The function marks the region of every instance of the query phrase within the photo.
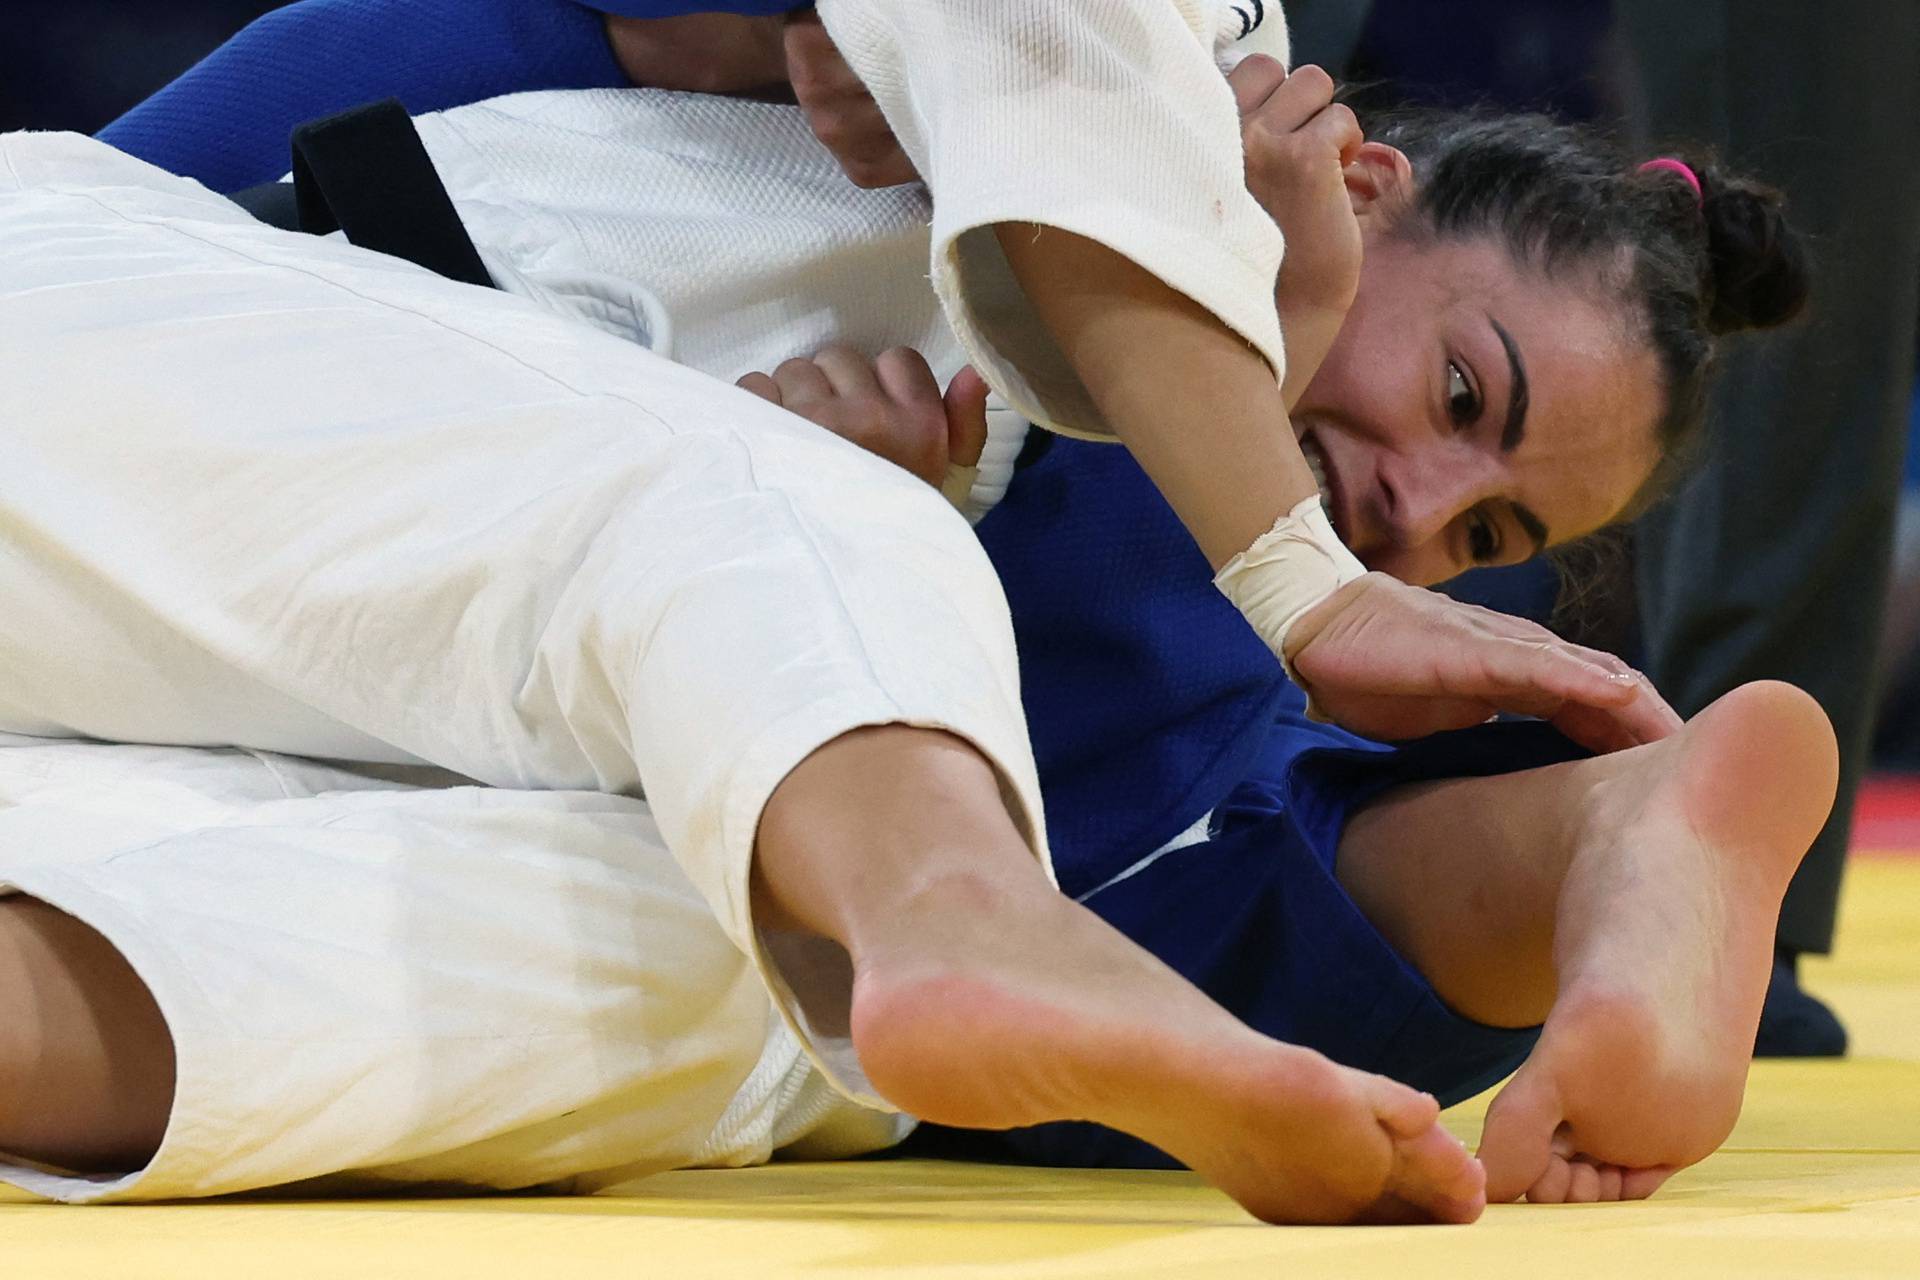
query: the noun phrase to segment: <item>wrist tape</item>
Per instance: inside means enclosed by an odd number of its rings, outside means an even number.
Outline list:
[[[1366,574],[1365,566],[1339,541],[1317,495],[1304,499],[1215,574],[1214,585],[1237,607],[1283,664],[1289,677],[1312,697],[1288,659],[1285,648],[1288,633],[1297,620],[1346,584]]]
[[[950,504],[965,512],[980,471],[979,465],[965,466],[949,463],[946,476],[940,491]]]

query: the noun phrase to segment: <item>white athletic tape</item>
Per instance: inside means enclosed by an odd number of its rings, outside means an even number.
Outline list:
[[[980,470],[978,466],[962,466],[950,463],[941,490],[943,496],[953,505],[964,513]]]
[[[1216,574],[1214,584],[1241,612],[1284,665],[1288,675],[1310,696],[1309,714],[1314,714],[1310,693],[1289,662],[1284,648],[1289,629],[1304,615],[1347,583],[1365,575],[1366,567],[1339,541],[1317,495],[1304,499]]]

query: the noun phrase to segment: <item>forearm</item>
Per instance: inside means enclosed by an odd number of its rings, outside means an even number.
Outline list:
[[[1119,254],[1085,238],[1052,229],[1006,224],[997,229],[1000,245],[1035,310],[1081,378],[1102,414],[1167,499],[1216,569],[1246,548],[1300,501],[1318,491],[1292,434],[1285,402],[1265,358],[1211,313]]]
[[[819,13],[843,54],[879,103],[903,148],[931,187],[934,202],[931,274],[949,318],[977,368],[1009,403],[1043,426],[1070,434],[1108,438],[1117,433],[1029,303],[991,231],[1003,223],[1039,224],[1096,240],[1217,318],[1220,329],[1257,349],[1271,371],[1285,360],[1272,294],[1281,256],[1280,232],[1247,191],[1235,100],[1216,64],[1204,6],[1179,6],[1163,0],[930,0],[906,6],[884,0],[823,0]]]
[[[1284,403],[1289,411],[1294,407],[1331,350],[1346,317],[1345,310],[1322,308],[1288,311],[1283,309],[1281,317],[1286,353],[1286,370],[1281,389]]]
[[[625,17],[609,12],[607,23],[608,40],[622,73],[634,86],[714,94],[760,94],[787,88],[787,73],[780,17],[732,13],[704,12],[664,18]]]
[[[288,168],[288,137],[297,124],[383,97],[398,97],[416,114],[522,90],[625,84],[608,48],[600,12],[571,0],[304,0],[258,20],[184,75],[101,132],[102,139],[135,156],[227,192],[280,177]]]

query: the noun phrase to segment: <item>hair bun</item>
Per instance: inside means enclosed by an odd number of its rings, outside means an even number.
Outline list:
[[[1711,172],[1701,174],[1704,191],[1702,210],[1707,229],[1712,288],[1706,327],[1716,335],[1778,326],[1792,320],[1805,308],[1811,288],[1804,246],[1785,219],[1781,193],[1760,184]]]

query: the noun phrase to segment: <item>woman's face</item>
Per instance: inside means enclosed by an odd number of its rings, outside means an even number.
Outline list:
[[[1338,534],[1368,567],[1418,585],[1437,583],[1475,566],[1518,563],[1550,545],[1578,538],[1612,521],[1645,481],[1658,459],[1653,430],[1661,409],[1658,365],[1651,351],[1631,337],[1597,285],[1548,281],[1491,240],[1453,241],[1396,235],[1365,218],[1366,247],[1358,292],[1334,346],[1296,406],[1293,422],[1309,458],[1324,474],[1328,510]]]

